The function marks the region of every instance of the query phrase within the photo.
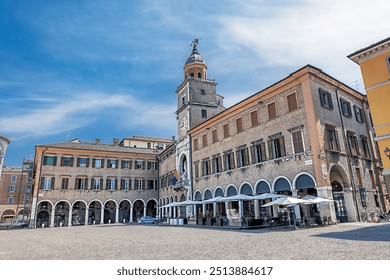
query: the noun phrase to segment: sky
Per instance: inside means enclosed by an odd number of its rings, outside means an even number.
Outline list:
[[[225,97],[224,106],[228,107],[282,79],[307,64],[313,65],[346,84],[364,93],[364,87],[359,66],[347,58],[349,54],[389,37],[390,18],[388,14],[390,4],[389,0],[326,0],[283,0],[277,1],[255,0],[198,1],[178,0],[89,1],[71,0],[60,1],[38,0],[1,0],[0,5],[0,134],[12,140],[5,155],[5,165],[20,166],[24,157],[33,158],[35,145],[69,141],[78,137],[82,142],[94,142],[97,137],[104,143],[112,143],[113,138],[121,139],[138,135],[168,138],[177,135],[175,90],[184,78],[183,67],[192,50],[191,43],[195,38],[199,39],[198,50],[208,66],[208,78],[217,80],[217,93]]]

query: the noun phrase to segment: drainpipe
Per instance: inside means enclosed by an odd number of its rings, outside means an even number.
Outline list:
[[[348,146],[345,128],[344,125],[343,118],[340,109],[340,103],[339,99],[338,92],[340,85],[338,85],[335,91],[338,109],[339,116],[341,123],[344,144],[346,152],[347,158],[348,171],[350,176],[350,182],[352,189],[352,193],[358,222],[359,221],[361,221],[360,213],[359,212],[357,200],[356,195],[356,187],[353,178],[353,174],[351,166],[351,161],[350,156],[351,158],[350,152]]]

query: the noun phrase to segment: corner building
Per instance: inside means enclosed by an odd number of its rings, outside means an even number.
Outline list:
[[[160,188],[160,205],[187,199],[201,201],[220,196],[227,197],[239,194],[255,195],[265,193],[285,194],[300,198],[308,194],[333,199],[335,203],[323,203],[313,207],[295,207],[296,216],[310,216],[309,211],[315,211],[317,215],[333,222],[358,221],[363,214],[384,210],[383,195],[378,187],[382,184],[378,151],[373,141],[373,128],[370,122],[370,114],[367,97],[313,66],[309,65],[303,67],[282,80],[255,94],[227,109],[223,107],[223,97],[217,94],[215,81],[206,79],[207,66],[199,54],[196,39],[192,52],[184,67],[184,82],[177,88],[178,104],[177,118],[179,139],[176,144],[176,158],[170,161],[171,169],[166,169],[162,175],[173,176],[173,165],[180,171],[180,181],[173,187],[168,181]],[[277,216],[277,208],[269,209],[260,207],[265,201],[238,201],[161,209],[163,216],[196,218],[203,217],[224,217],[233,225],[240,225],[244,219],[250,223],[259,223],[267,215]],[[174,152],[165,155],[167,160]]]

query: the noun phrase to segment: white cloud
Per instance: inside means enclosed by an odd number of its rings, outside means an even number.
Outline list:
[[[306,0],[294,2],[284,6],[258,5],[252,2],[243,5],[238,14],[234,15],[221,16],[220,21],[223,28],[219,34],[219,41],[222,48],[227,52],[231,52],[233,58],[235,53],[245,52],[252,57],[252,65],[256,63],[258,67],[281,67],[293,66],[298,68],[307,64],[312,64],[348,84],[360,76],[359,67],[345,56],[359,49],[382,39],[388,37],[388,28],[390,24],[390,18],[388,14],[389,2],[385,0],[373,0],[368,4],[364,1],[356,1],[348,0],[310,1]]]
[[[137,125],[160,126],[172,125],[166,119],[168,110],[162,110],[157,104],[153,104],[136,99],[130,95],[113,95],[105,93],[82,93],[75,94],[73,98],[51,100],[53,102],[46,102],[39,108],[12,116],[0,120],[1,131],[15,140],[19,140],[32,137],[39,137],[58,134],[81,128],[96,122],[103,116],[109,115],[115,118],[122,118],[124,122],[120,125],[126,126]]]

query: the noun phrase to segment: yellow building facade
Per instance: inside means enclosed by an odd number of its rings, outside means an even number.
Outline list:
[[[361,70],[371,112],[373,125],[375,130],[375,139],[378,145],[380,155],[382,160],[384,176],[390,175],[390,111],[388,107],[390,99],[390,37],[355,52],[347,57],[359,65]]]
[[[390,100],[390,37],[386,39],[368,47],[358,51],[348,56],[353,61],[360,65],[361,70],[372,115],[372,119],[374,126],[379,149],[383,163],[384,169],[384,175],[390,174],[390,158],[385,153],[386,148],[390,149],[390,111],[387,105]]]

